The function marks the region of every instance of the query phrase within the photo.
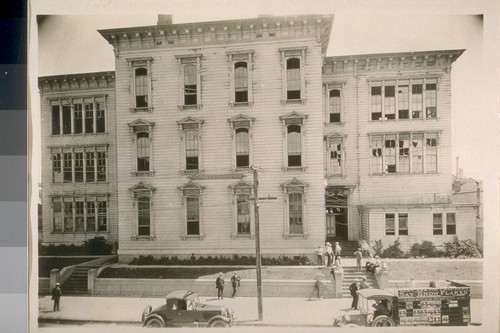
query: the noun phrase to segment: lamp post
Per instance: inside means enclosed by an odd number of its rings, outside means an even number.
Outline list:
[[[251,167],[253,174],[254,201],[254,209],[255,231],[256,260],[257,286],[258,312],[259,321],[263,321],[263,304],[262,291],[261,268],[261,263],[260,240],[259,212],[258,191],[259,180],[258,177],[258,168],[254,166]]]

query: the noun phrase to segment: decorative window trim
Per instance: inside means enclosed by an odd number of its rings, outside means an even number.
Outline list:
[[[232,228],[231,237],[233,239],[255,239],[255,225],[254,208],[255,200],[248,200],[249,204],[250,224],[250,234],[238,234],[238,223],[237,219],[238,209],[238,195],[249,195],[250,199],[252,198],[254,193],[253,186],[242,180],[241,180],[236,183],[229,186],[229,188],[231,199]]]
[[[283,143],[283,171],[305,171],[307,168],[306,160],[307,162],[305,147],[306,149],[306,129],[305,125],[308,115],[294,111],[279,117],[282,123]],[[287,130],[289,125],[296,125],[300,126],[301,130],[301,166],[288,166],[288,151]]]
[[[135,58],[127,58],[125,59],[128,63],[130,70],[130,88],[131,94],[130,105],[129,110],[133,113],[147,112],[149,113],[153,112],[152,93],[152,68],[151,64],[153,61],[153,57],[139,57]],[[136,98],[135,70],[139,68],[145,68],[147,71],[148,97],[148,107],[137,107],[135,98]]]
[[[403,121],[413,121],[434,120],[439,119],[438,115],[438,111],[440,108],[438,104],[439,100],[436,95],[436,106],[434,112],[437,116],[428,118],[426,108],[426,84],[436,84],[436,94],[438,93],[441,76],[437,75],[423,77],[415,76],[407,76],[395,78],[382,77],[378,78],[368,78],[369,88],[368,87],[369,95],[369,105],[368,109],[370,110],[368,118],[368,122]],[[399,97],[397,91],[398,83],[403,83],[409,87],[408,96],[408,118],[399,118],[398,106],[399,104]],[[413,84],[422,84],[422,117],[413,118],[412,87]],[[394,97],[395,109],[395,119],[388,119],[385,115],[385,86],[394,86],[396,92]],[[372,87],[381,87],[381,117],[377,120],[372,119],[372,92],[371,94]]]
[[[253,124],[256,118],[240,114],[227,120],[230,126],[231,130],[231,172],[242,171],[248,171],[249,168],[253,163]],[[247,167],[237,167],[236,154],[236,129],[244,128],[248,129],[249,141],[249,166]]]
[[[335,133],[325,136],[326,148],[326,154],[327,152],[326,161],[327,178],[342,177],[346,178],[346,154],[345,143],[347,135],[337,134],[339,133]],[[342,146],[342,149],[340,153],[341,164],[340,166],[341,170],[340,174],[333,173],[330,161],[332,152],[330,148],[331,144],[336,141],[341,141],[339,142]]]
[[[309,235],[307,228],[307,200],[306,196],[308,184],[301,181],[294,177],[292,180],[282,184],[281,185],[283,191],[284,211],[284,228],[283,239],[300,238],[307,239]],[[294,234],[290,233],[290,229],[289,220],[290,216],[289,211],[289,195],[292,193],[302,193],[302,222],[303,234]]]
[[[438,174],[440,169],[439,149],[440,143],[440,135],[441,131],[427,131],[425,132],[405,132],[383,133],[368,133],[369,138],[370,154],[369,152],[370,162],[369,164],[370,168],[370,176],[406,175]],[[414,136],[421,136],[422,140],[422,172],[414,171],[413,164],[413,155],[412,153],[413,149],[410,143],[408,159],[409,159],[409,171],[403,172],[399,171],[399,146],[400,136],[408,136],[411,143],[411,141]],[[384,141],[387,136],[394,137],[396,143],[395,152],[396,156],[395,163],[395,172],[389,172],[384,169],[384,161],[385,157],[384,150]],[[372,158],[373,141],[375,137],[381,137],[382,139],[381,157],[382,165],[382,172],[374,172],[372,164]],[[427,157],[428,159],[426,139],[436,139],[436,171],[427,171]]]
[[[153,129],[156,123],[150,122],[142,119],[138,119],[128,124],[130,130],[132,146],[132,160],[135,167],[131,170],[131,174],[135,176],[152,176],[155,174],[154,167],[154,158]],[[137,133],[144,132],[143,128],[147,127],[147,131],[149,135],[149,171],[139,171],[137,165],[137,148],[136,137]]]
[[[155,231],[155,227],[154,200],[154,194],[156,190],[155,188],[140,181],[138,184],[128,189],[132,197],[133,210],[134,210],[132,221],[134,232],[131,237],[131,241],[146,240],[152,241],[156,239]],[[139,235],[138,232],[139,225],[138,224],[138,206],[137,199],[141,197],[148,197],[150,201],[150,235]]]
[[[186,109],[202,109],[202,100],[201,77],[201,62],[202,54],[186,54],[182,55],[175,55],[179,65],[179,98],[178,109],[182,111]],[[184,70],[187,65],[193,65],[194,63],[196,66],[197,82],[196,93],[197,99],[197,103],[192,105],[185,105],[184,96],[185,96],[184,81]]]
[[[282,105],[297,103],[302,104],[306,104],[306,95],[305,72],[305,65],[307,46],[302,47],[284,48],[279,48],[279,52],[281,53],[282,84],[282,96],[281,101]],[[291,58],[298,58],[300,61],[300,99],[288,99],[287,92],[287,60]]]
[[[341,82],[332,82],[324,83],[325,91],[325,125],[337,125],[344,126],[345,124],[344,105],[344,90],[346,83],[345,81]],[[330,91],[339,89],[340,93],[340,122],[330,122]]]
[[[182,231],[180,237],[182,240],[193,239],[197,239],[201,240],[205,239],[203,217],[203,191],[206,187],[196,184],[190,180],[190,181],[182,186],[178,187],[178,189],[181,193],[181,203],[183,212],[182,215],[182,224],[181,229]],[[187,230],[187,198],[194,197],[198,198],[199,210],[199,235],[188,235]]]
[[[203,173],[203,158],[202,129],[204,121],[200,119],[192,117],[187,117],[177,122],[179,130],[181,142],[180,148],[181,164],[181,169],[180,173],[183,175],[198,175]],[[198,148],[198,169],[187,169],[186,160],[186,130],[197,130]]]
[[[229,67],[230,89],[229,103],[230,107],[247,106],[253,106],[254,103],[253,98],[253,60],[254,50],[240,50],[238,51],[227,51],[226,54],[228,58]],[[235,71],[234,67],[237,62],[247,62],[248,84],[248,101],[244,102],[235,102]]]

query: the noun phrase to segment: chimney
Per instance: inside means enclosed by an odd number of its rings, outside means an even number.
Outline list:
[[[170,14],[166,14],[168,15],[162,14],[164,15],[159,14],[158,16],[158,20],[157,25],[171,25],[172,23],[172,15]]]

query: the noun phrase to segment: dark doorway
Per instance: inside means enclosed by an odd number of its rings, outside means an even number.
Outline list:
[[[348,240],[348,195],[346,190],[344,189],[327,188],[325,195],[326,217],[326,235],[327,241],[340,240]]]

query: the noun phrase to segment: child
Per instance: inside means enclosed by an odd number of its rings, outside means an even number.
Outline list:
[[[354,252],[354,255],[356,259],[357,264],[357,268],[358,270],[362,270],[361,260],[362,258],[362,253],[361,248],[358,248],[357,251]]]
[[[323,263],[323,250],[320,245],[318,245],[316,250],[315,251],[315,252],[317,256],[318,265],[320,265],[320,267]]]

